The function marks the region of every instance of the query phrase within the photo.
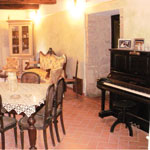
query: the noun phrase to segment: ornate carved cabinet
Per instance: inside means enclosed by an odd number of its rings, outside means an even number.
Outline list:
[[[9,27],[9,42],[10,56],[14,57],[18,57],[20,66],[20,74],[24,69],[24,63],[30,59],[34,58],[33,57],[33,25],[32,21],[28,20],[10,20],[8,21]]]

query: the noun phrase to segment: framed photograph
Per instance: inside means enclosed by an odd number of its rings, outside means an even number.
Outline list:
[[[135,39],[134,40],[134,49],[137,50],[144,50],[144,39],[142,38],[137,38]]]
[[[118,48],[122,48],[129,49],[131,48],[131,39],[119,39],[118,42]]]

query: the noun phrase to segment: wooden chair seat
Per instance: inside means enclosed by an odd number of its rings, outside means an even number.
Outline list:
[[[40,116],[44,116],[45,114],[45,106],[43,106],[37,113],[36,115]],[[60,108],[58,108],[56,112],[56,116],[59,116],[60,112],[61,114],[62,109]],[[53,108],[52,116],[53,118],[55,114],[53,113],[55,113],[54,110]]]
[[[34,117],[36,121],[37,122],[33,125],[37,128],[35,129],[42,130],[44,128],[48,127],[49,124],[48,123],[46,125],[44,122],[44,116],[46,115],[40,115],[42,116],[36,115]],[[20,128],[22,128],[22,130],[28,130],[29,126],[28,121],[28,117],[26,116],[24,117],[23,117],[19,120],[18,125],[19,123]],[[50,116],[49,120],[46,120],[48,121],[46,122],[51,121],[52,118]]]
[[[9,130],[10,129],[14,129],[15,143],[17,148],[17,120],[15,118],[4,116],[2,112],[2,99],[0,94],[0,131],[1,135],[2,149],[5,149],[5,131]]]
[[[66,84],[70,84],[68,83],[72,84],[75,83],[75,79],[67,79],[67,77],[65,80]]]
[[[3,123],[4,126],[2,130],[1,128],[1,124],[0,127],[0,131],[3,130],[5,131],[12,128],[12,126],[16,126],[17,122],[18,121],[14,118],[6,116],[4,116],[3,119],[4,125]]]

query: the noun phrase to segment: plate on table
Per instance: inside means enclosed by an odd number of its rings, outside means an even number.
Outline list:
[[[15,99],[19,99],[21,96],[17,94],[13,94],[15,95],[11,95],[10,98]]]

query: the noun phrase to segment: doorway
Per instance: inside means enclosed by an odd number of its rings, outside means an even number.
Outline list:
[[[120,37],[120,15],[119,14],[117,15],[112,15],[111,18],[111,42],[112,40],[111,44],[111,48],[117,48],[118,46],[118,40]]]

